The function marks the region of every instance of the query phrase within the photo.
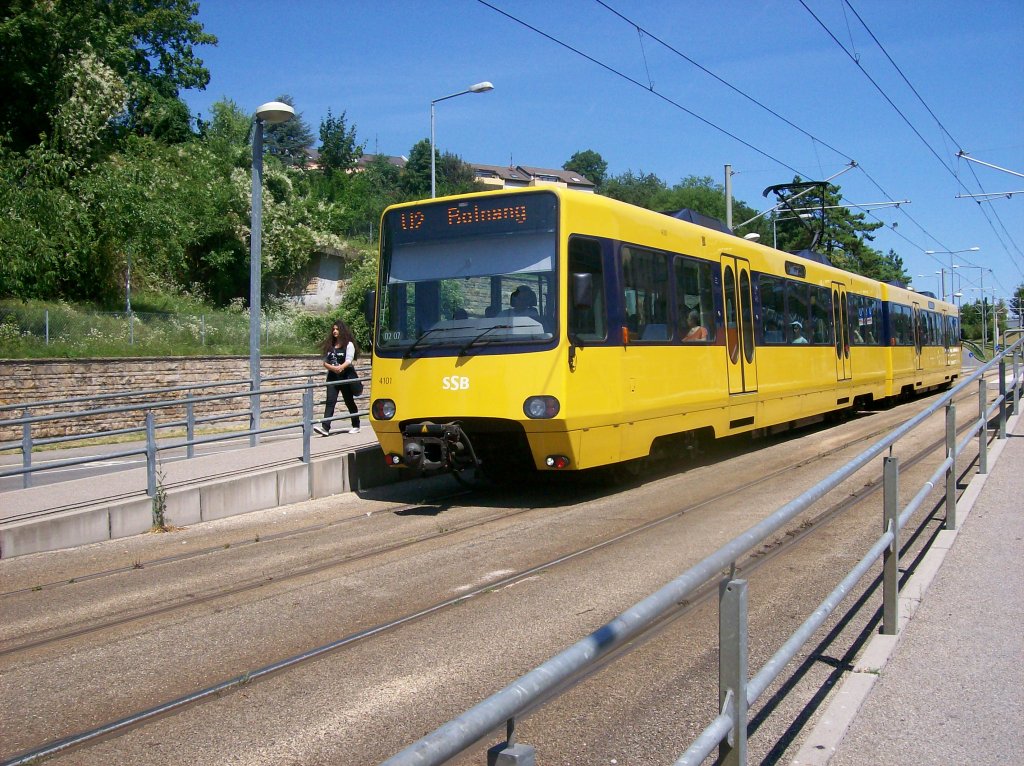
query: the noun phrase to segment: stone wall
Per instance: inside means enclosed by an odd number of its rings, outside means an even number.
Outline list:
[[[0,417],[0,442],[21,441],[23,427],[2,424],[6,420],[22,417],[24,407],[30,404],[29,416],[113,408],[162,400],[248,391],[248,356],[221,357],[155,358],[0,360]],[[32,438],[36,439],[135,428],[144,425],[145,411],[137,409],[126,412],[69,417],[32,424]],[[260,360],[265,389],[298,385],[310,379],[322,382],[326,374],[317,355],[267,356]],[[235,413],[239,416],[208,427],[224,430],[248,428],[249,397],[241,396],[195,405],[196,418]],[[261,400],[263,424],[271,420],[296,421],[301,417],[301,390],[264,395]],[[184,420],[186,408],[182,406],[154,410],[157,424]],[[144,394],[148,390],[178,386],[197,386],[194,390],[159,394]],[[321,415],[323,408],[324,388],[314,389],[314,412]],[[75,403],[66,400],[81,397],[112,394],[110,398],[99,401]],[[362,359],[356,364],[361,378],[369,374],[369,360]],[[306,374],[310,377],[285,381],[266,380],[277,376]],[[367,379],[358,406],[365,409],[370,387]],[[283,412],[269,412],[275,406],[287,406]],[[210,384],[231,382],[235,385],[215,386]],[[344,413],[344,404],[339,400],[339,414]]]

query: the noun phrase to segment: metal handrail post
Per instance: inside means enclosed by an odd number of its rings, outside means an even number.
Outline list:
[[[720,743],[717,763],[721,766],[747,766],[747,733],[748,619],[747,580],[733,580],[721,581],[719,589],[720,602],[719,625],[719,661],[720,711],[732,719],[731,733]]]
[[[987,463],[987,446],[988,430],[987,407],[987,385],[983,374],[979,379],[979,411],[980,415],[979,432],[979,474],[988,474]]]
[[[157,493],[156,469],[157,457],[157,453],[155,433],[155,416],[152,410],[147,410],[145,419],[146,437],[147,488],[148,497],[155,498]]]
[[[999,409],[999,421],[997,438],[1001,440],[1006,440],[1006,395],[1007,391],[1006,386],[1006,371],[1005,354],[1000,358],[999,365],[999,392],[1000,396]]]
[[[22,439],[23,467],[25,471],[22,478],[23,488],[28,488],[32,486],[32,471],[31,473],[32,448],[31,423],[24,423],[22,428],[23,432]],[[29,411],[27,408],[23,410],[23,418],[29,418]]]
[[[194,401],[189,397],[186,401],[186,438],[188,443],[186,449],[187,458],[190,459],[194,457],[195,422]]]
[[[302,447],[303,451],[302,458],[302,462],[308,465],[311,460],[311,444],[313,409],[313,391],[311,386],[303,391],[302,396]]]
[[[259,435],[257,432],[260,426],[260,390],[261,383],[257,372],[257,377],[252,379],[252,387],[250,391],[250,428],[249,443],[250,447],[255,447],[259,442]]]
[[[887,456],[883,460],[883,533],[892,533],[892,540],[883,553],[883,610],[882,631],[883,635],[896,635],[898,631],[899,613],[899,472],[898,457]]]
[[[506,740],[488,749],[487,754],[487,762],[496,766],[536,766],[536,752],[532,746],[516,742],[515,717],[510,717],[506,722]]]
[[[1021,383],[1019,366],[1019,357],[1024,355],[1024,348],[1018,350],[1013,356],[1013,375],[1014,387],[1013,385],[1014,401],[1013,410],[1015,414],[1020,413],[1020,397]]]
[[[951,459],[951,464],[946,473],[945,529],[953,530],[957,529],[957,509],[956,486],[957,467],[956,462],[957,455],[956,432],[956,406],[951,401],[946,408],[946,448],[947,458]]]

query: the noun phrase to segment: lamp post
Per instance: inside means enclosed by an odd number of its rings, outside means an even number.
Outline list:
[[[490,81],[484,81],[470,86],[467,89],[430,101],[430,143],[431,165],[431,198],[436,197],[435,136],[435,104],[441,101],[470,93],[481,93],[493,90],[494,86]]]
[[[955,254],[967,252],[976,252],[981,249],[977,246],[973,246],[968,248],[953,251],[945,250],[928,250],[924,251],[927,255],[950,254],[950,263],[951,267],[950,272],[951,276],[950,293],[953,293],[952,284],[952,277],[953,255]],[[946,299],[945,287],[943,283],[942,293],[943,291],[943,300]]]
[[[260,426],[260,368],[262,219],[263,129],[265,123],[275,124],[286,122],[294,117],[294,110],[291,105],[281,102],[271,101],[258,107],[253,122],[254,126],[252,144],[252,178],[250,244],[250,317],[249,350],[250,386],[250,446],[255,446],[259,440],[257,432]]]

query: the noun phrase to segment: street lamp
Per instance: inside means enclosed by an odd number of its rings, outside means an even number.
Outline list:
[[[260,401],[259,397],[260,379],[261,291],[262,197],[263,156],[263,128],[265,123],[276,124],[286,122],[294,117],[294,107],[283,102],[271,101],[258,107],[253,120],[251,210],[250,245],[250,317],[249,350],[250,385],[250,446],[255,446],[259,442],[257,431],[260,426]]]
[[[436,197],[435,139],[435,104],[441,101],[470,93],[481,93],[493,90],[494,86],[490,81],[485,81],[469,86],[468,89],[430,101],[430,143],[431,165],[431,198]]]
[[[973,246],[968,248],[953,251],[945,250],[928,250],[924,251],[927,255],[950,254],[950,263],[951,267],[950,272],[951,277],[950,292],[951,294],[953,292],[952,285],[952,275],[953,255],[958,253],[971,252],[976,252],[981,249],[977,246]],[[943,283],[942,293],[943,291],[943,300],[946,299],[945,287]]]

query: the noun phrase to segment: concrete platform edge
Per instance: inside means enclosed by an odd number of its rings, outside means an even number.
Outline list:
[[[852,722],[868,697],[874,684],[899,644],[905,626],[919,606],[959,533],[959,529],[967,519],[982,489],[1008,440],[997,440],[989,447],[988,458],[989,473],[974,475],[957,503],[957,530],[943,530],[901,592],[899,630],[895,636],[874,634],[855,664],[853,671],[844,678],[815,726],[792,761],[793,766],[827,766]],[[1007,420],[1007,435],[1014,431],[1019,415],[1015,415]]]
[[[387,470],[380,447],[376,445],[345,453],[314,458],[310,464],[299,464],[168,490],[166,497],[166,517],[169,523],[181,526],[353,491],[363,490],[401,480],[396,472]],[[0,558],[57,550],[144,533],[153,526],[152,499],[144,497],[101,504],[0,524]]]

